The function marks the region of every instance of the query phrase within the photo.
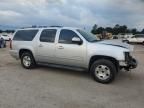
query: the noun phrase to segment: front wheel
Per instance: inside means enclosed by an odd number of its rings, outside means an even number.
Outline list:
[[[112,82],[115,78],[116,74],[116,67],[110,60],[100,59],[101,60],[96,60],[92,65],[90,70],[95,81],[99,82],[104,84]]]
[[[28,52],[24,52],[21,57],[21,63],[24,68],[29,69],[34,68],[36,64],[32,54]]]

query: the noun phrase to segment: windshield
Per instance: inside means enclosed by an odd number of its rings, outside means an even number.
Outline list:
[[[91,42],[99,41],[101,39],[96,38],[98,37],[96,36],[91,33],[87,32],[83,30],[78,29],[77,31],[88,41]]]

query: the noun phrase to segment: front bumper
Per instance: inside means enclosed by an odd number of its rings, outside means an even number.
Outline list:
[[[127,70],[134,69],[137,67],[138,63],[136,59],[132,57],[129,53],[126,53],[125,56],[125,62],[126,64],[123,68]]]
[[[130,61],[129,59],[128,65],[124,68],[127,70],[133,69],[137,67],[137,63],[138,64],[136,59],[132,58],[131,59]]]

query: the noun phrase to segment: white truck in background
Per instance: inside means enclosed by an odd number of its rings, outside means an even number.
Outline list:
[[[144,34],[137,34],[133,36],[126,39],[124,39],[122,40],[128,43],[137,43],[144,44]]]

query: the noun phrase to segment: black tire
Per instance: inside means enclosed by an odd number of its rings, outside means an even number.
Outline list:
[[[33,56],[30,52],[24,52],[21,57],[21,64],[24,68],[29,69],[31,69],[35,67],[36,65],[36,63]],[[24,59],[27,57],[28,57],[30,62],[29,65],[27,65],[24,63]]]
[[[96,60],[92,65],[90,69],[90,71],[92,75],[92,76],[94,79],[96,81],[100,83],[107,84],[112,82],[115,78],[117,71],[116,70],[116,66],[109,60],[103,59],[99,59],[101,60]],[[98,78],[103,76],[95,75],[97,74],[101,74],[99,73],[100,71],[103,75],[103,72],[105,73],[105,77],[109,77],[105,79],[104,78],[102,79]],[[105,68],[106,72],[103,71],[104,70],[96,71],[97,68],[98,70],[100,66],[105,66]],[[107,73],[108,71],[108,75]]]

